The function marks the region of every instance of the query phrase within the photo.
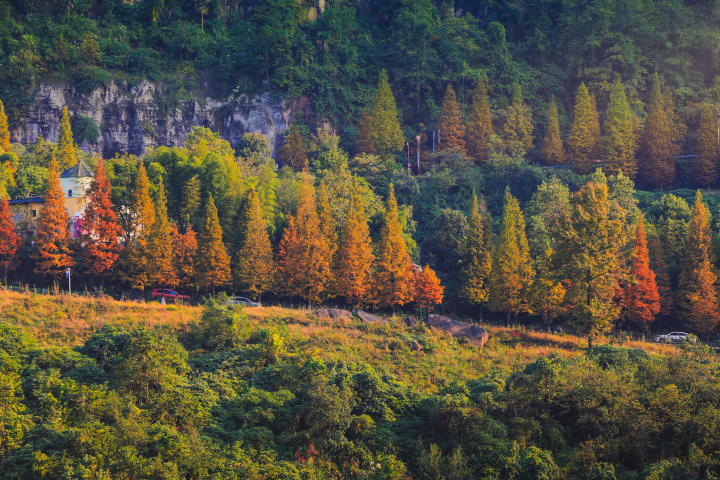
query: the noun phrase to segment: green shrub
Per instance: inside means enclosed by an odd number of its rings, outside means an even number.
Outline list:
[[[81,144],[84,140],[91,144],[96,144],[100,137],[100,131],[95,121],[90,117],[79,115],[75,117],[72,127],[73,136],[76,143]]]
[[[77,85],[79,89],[88,92],[98,88],[105,87],[110,83],[112,76],[109,72],[99,67],[93,66],[87,66],[79,70],[78,75],[78,81]]]
[[[601,345],[592,348],[588,354],[597,358],[600,366],[604,368],[613,367],[623,367],[629,364],[637,364],[650,359],[649,354],[643,350],[638,348],[631,349],[609,345]]]
[[[152,81],[156,81],[159,75],[160,67],[157,54],[154,50],[142,48],[131,51],[128,57],[128,68],[130,72],[147,78]]]

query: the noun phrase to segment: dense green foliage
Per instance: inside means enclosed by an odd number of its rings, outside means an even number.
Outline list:
[[[307,351],[304,337],[290,334],[285,321],[275,318],[253,325],[242,310],[225,307],[220,300],[209,300],[198,325],[179,342],[174,335],[162,330],[103,328],[78,347],[40,347],[20,328],[0,323],[0,479],[70,478],[375,479],[633,479],[711,479],[720,474],[717,452],[720,447],[720,373],[703,347],[684,346],[676,356],[649,356],[645,351],[603,344],[578,357],[543,356],[512,372],[482,370],[466,383],[437,378],[430,389],[401,381],[374,362],[330,361],[322,351]],[[378,332],[397,363],[411,365],[418,360],[408,345],[417,338],[427,348],[423,356],[434,357],[424,327],[393,327]]]

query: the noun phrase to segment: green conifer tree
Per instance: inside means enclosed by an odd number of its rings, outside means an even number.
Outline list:
[[[470,306],[480,308],[480,319],[483,319],[483,307],[489,300],[489,289],[488,282],[493,263],[491,246],[493,241],[488,242],[486,237],[491,237],[491,232],[487,232],[479,208],[478,198],[475,194],[468,218],[468,229],[462,248],[462,267],[460,273],[461,285],[459,295],[462,300]]]
[[[614,175],[621,171],[631,179],[634,179],[637,173],[637,163],[636,159],[637,145],[635,133],[633,115],[626,97],[624,86],[618,80],[612,88],[604,126],[605,135],[601,142],[601,158],[604,163],[604,171],[609,174]]]
[[[386,160],[390,158],[404,146],[404,139],[399,120],[395,99],[390,88],[386,71],[382,69],[380,76],[374,99],[371,117],[371,136],[373,144],[381,157]]]
[[[714,113],[710,107],[706,106],[702,113],[701,120],[698,143],[697,156],[693,168],[693,174],[695,178],[701,185],[706,187],[717,180],[718,168],[717,122]]]
[[[442,103],[442,110],[437,122],[437,128],[441,131],[440,141],[438,145],[438,150],[451,149],[455,148],[465,153],[465,131],[460,114],[460,110],[458,104],[456,94],[451,84],[448,84]]]
[[[468,155],[478,163],[485,162],[488,160],[489,140],[492,133],[492,116],[489,103],[487,97],[487,88],[484,80],[478,81],[473,97],[473,102],[468,125],[466,129],[466,146]]]
[[[527,151],[533,147],[533,133],[532,116],[528,108],[524,102],[520,85],[516,83],[511,105],[507,109],[507,116],[504,131],[504,135],[506,142],[511,143],[516,142],[520,145]]]
[[[8,120],[5,111],[3,102],[0,99],[0,153],[5,152],[11,152],[12,150],[10,139]]]
[[[56,149],[56,158],[59,164],[61,172],[75,165],[77,161],[74,142],[73,139],[67,107],[63,107],[60,129],[59,138]]]
[[[674,156],[680,152],[677,144],[680,136],[679,125],[675,125],[672,101],[671,97],[664,98],[660,85],[659,77],[656,73],[651,91],[647,114],[639,144],[639,162],[640,178],[654,188],[670,185],[674,181],[676,173]]]
[[[540,147],[540,156],[547,165],[561,165],[564,161],[564,155],[563,142],[560,135],[557,104],[553,95],[549,108],[547,126],[547,132]]]
[[[371,116],[367,109],[363,109],[361,117],[357,139],[357,153],[360,154],[364,153],[370,155],[374,155],[378,153],[373,143],[372,134],[372,121]]]
[[[600,127],[594,99],[589,93],[583,82],[576,92],[573,123],[568,141],[567,158],[578,173],[589,174],[593,169],[594,162],[598,155],[600,132]]]

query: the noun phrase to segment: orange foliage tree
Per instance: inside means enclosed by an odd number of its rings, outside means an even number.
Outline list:
[[[155,221],[151,227],[146,246],[148,280],[151,285],[162,288],[169,286],[175,286],[177,283],[176,271],[174,263],[172,236],[173,228],[168,219],[164,186],[162,182],[158,186],[157,200],[155,203]]]
[[[374,259],[368,225],[368,220],[365,214],[362,195],[358,180],[353,178],[353,190],[347,217],[342,233],[335,273],[335,281],[336,295],[345,297],[350,305],[357,306],[362,305],[367,299],[371,286],[371,276]]]
[[[71,253],[70,245],[71,237],[69,226],[70,220],[68,213],[64,205],[64,198],[58,171],[59,166],[53,157],[50,167],[48,177],[48,189],[44,197],[44,203],[38,219],[35,245],[36,249],[32,257],[36,261],[35,272],[45,277],[50,276],[56,281],[64,275],[67,269],[75,266]]]
[[[464,153],[466,148],[465,141],[465,129],[462,123],[459,107],[457,101],[456,94],[451,84],[448,84],[442,104],[442,109],[441,114],[437,121],[437,127],[440,131],[440,136],[439,149],[441,150],[453,148],[457,148]]]
[[[180,288],[191,288],[194,284],[194,261],[197,249],[197,238],[194,230],[190,227],[187,228],[184,234],[180,232],[176,226],[173,226],[172,238],[174,259],[175,273],[177,280],[177,286]]]
[[[708,335],[712,331],[720,324],[720,312],[718,311],[717,294],[715,284],[717,277],[713,272],[709,261],[706,258],[697,271],[697,287],[695,291],[689,295],[690,309],[688,321],[695,330],[704,335]]]
[[[3,198],[0,202],[0,265],[4,270],[4,283],[7,287],[7,273],[14,265],[14,259],[17,249],[21,242],[21,240],[15,232],[12,222],[7,198]]]
[[[420,272],[416,274],[414,289],[414,299],[421,307],[426,309],[429,314],[433,306],[437,305],[442,303],[444,287],[440,285],[440,281],[435,272],[426,264],[424,269]]]
[[[144,289],[149,281],[146,248],[148,239],[152,226],[155,221],[155,207],[150,195],[150,185],[144,164],[140,160],[138,170],[130,201],[131,219],[126,238],[126,245],[120,262],[122,267],[120,274],[121,279],[131,284],[131,288]]]
[[[413,300],[413,284],[414,272],[412,264],[402,233],[402,227],[399,220],[398,207],[392,183],[389,190],[385,214],[385,219],[378,248],[379,252],[379,257],[376,263],[376,269],[374,283],[374,299],[380,306],[392,306],[394,313],[397,305],[403,305]]]
[[[649,254],[642,214],[638,220],[632,265],[630,272],[632,282],[624,288],[624,305],[628,312],[628,317],[642,330],[646,332],[660,310],[660,300],[654,272],[649,267]]]
[[[111,201],[111,187],[103,160],[99,159],[90,192],[89,202],[85,211],[83,219],[83,231],[82,242],[84,246],[84,266],[87,273],[101,277],[101,288],[104,288],[104,278],[111,274],[119,257],[121,248],[119,237],[123,234]]]

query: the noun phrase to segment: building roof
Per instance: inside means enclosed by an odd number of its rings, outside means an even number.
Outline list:
[[[43,203],[44,199],[41,197],[30,197],[26,198],[18,198],[10,200],[8,200],[9,205],[10,204],[16,204],[37,203]]]
[[[94,177],[94,172],[80,159],[77,164],[61,173],[60,178],[86,177]]]

